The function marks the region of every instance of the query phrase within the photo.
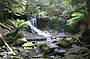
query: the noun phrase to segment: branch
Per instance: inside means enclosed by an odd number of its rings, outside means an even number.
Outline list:
[[[10,49],[10,47],[7,43],[3,38],[0,32],[0,37],[6,46],[13,54],[14,55],[15,55],[17,54],[13,52],[15,51],[13,51],[11,47]]]

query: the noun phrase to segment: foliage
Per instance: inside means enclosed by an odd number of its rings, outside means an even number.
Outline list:
[[[26,26],[32,24],[28,21],[18,19],[16,20],[13,19],[8,21],[10,21],[9,27],[11,27],[9,28],[13,27],[11,32],[10,32],[6,35],[5,36],[6,39],[10,41],[8,42],[12,42],[13,41],[9,39],[16,39],[24,37],[24,33],[21,31],[19,30]]]
[[[14,15],[19,16],[23,15],[27,16],[31,17],[29,16],[40,17],[51,16],[52,17],[53,16],[64,17],[68,18],[66,17],[70,17],[71,12],[78,10],[76,9],[81,9],[81,8],[85,9],[86,7],[86,1],[85,0],[79,1],[78,2],[78,4],[74,4],[77,3],[77,1],[73,0],[63,0],[65,1],[61,0],[9,0],[11,1],[7,0],[1,0],[0,3],[0,7],[1,5],[0,10],[3,12],[0,12],[1,17],[3,18],[4,16],[4,18],[8,16],[9,17],[8,13],[10,13],[10,15]]]
[[[50,16],[50,20],[49,25],[50,29],[54,29],[55,30],[59,29],[60,23],[61,18],[57,17],[53,17],[55,16],[51,17]]]
[[[1,0],[0,3],[0,9],[2,12],[2,14],[5,10],[6,11],[10,13],[13,13],[17,15],[19,15],[23,13],[25,9],[27,2],[27,0]]]
[[[80,10],[80,12],[76,12],[71,15],[73,17],[71,19],[67,20],[67,24],[71,30],[79,29],[77,28],[79,27],[79,28],[82,27],[81,29],[85,30],[84,29],[86,28],[87,24],[87,14],[88,12],[84,10]],[[83,27],[82,26],[83,24]],[[78,26],[78,27],[77,27],[77,26]]]
[[[8,31],[12,31],[10,28],[5,25],[1,23],[0,22],[0,26],[2,26],[4,28],[10,30]]]
[[[11,19],[13,20],[8,20],[11,22],[15,29],[19,29],[25,26],[25,25],[29,25],[31,23],[28,21],[17,19],[18,20]]]

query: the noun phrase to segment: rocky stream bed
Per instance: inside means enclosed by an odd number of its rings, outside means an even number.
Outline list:
[[[49,37],[45,37],[37,35],[34,34],[34,35],[30,33],[24,34],[27,35],[23,38],[18,39],[17,41],[12,44],[14,45],[10,44],[9,44],[13,50],[16,54],[17,55],[13,55],[10,51],[9,53],[7,48],[5,47],[7,46],[2,45],[0,48],[0,59],[90,59],[90,52],[89,48],[84,46],[79,43],[77,39],[73,38],[69,35],[63,35],[65,36],[60,35],[60,33],[54,36]]]

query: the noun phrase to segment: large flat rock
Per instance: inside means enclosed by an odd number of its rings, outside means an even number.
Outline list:
[[[36,41],[40,40],[38,41],[43,40],[45,40],[49,37],[45,37],[41,35],[35,34],[30,33],[26,31],[24,31],[25,36],[27,40],[31,41],[36,40]],[[60,33],[55,34],[57,35],[53,35],[48,38],[65,38],[69,36],[69,35],[64,34]]]
[[[49,43],[51,44],[47,44],[49,48],[58,48],[58,46],[54,43]]]

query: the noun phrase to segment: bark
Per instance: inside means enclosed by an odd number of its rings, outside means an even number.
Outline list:
[[[88,28],[90,31],[90,0],[87,0],[87,4],[88,14]]]
[[[90,11],[88,11],[88,28],[90,31]]]

